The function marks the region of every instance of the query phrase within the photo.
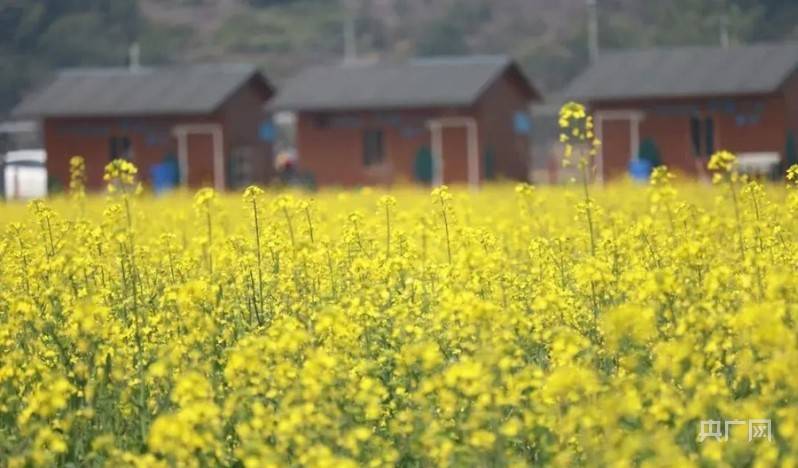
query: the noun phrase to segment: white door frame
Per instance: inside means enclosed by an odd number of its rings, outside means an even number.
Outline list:
[[[594,112],[595,134],[599,141],[603,143],[603,122],[617,120],[628,120],[630,125],[630,161],[636,159],[640,141],[639,126],[640,122],[645,118],[644,112],[638,110],[628,109],[620,109],[618,110],[603,110]],[[599,182],[603,182],[604,178],[604,155],[603,144],[598,147],[597,160],[597,177]]]
[[[213,177],[215,190],[222,191],[225,189],[225,176],[224,161],[223,138],[223,130],[221,124],[181,124],[174,127],[174,132],[178,142],[178,158],[181,183],[184,187],[188,185],[188,171],[189,165],[188,142],[188,136],[191,134],[210,134],[213,143]]]
[[[467,132],[467,167],[469,187],[473,190],[478,189],[480,180],[478,134],[478,124],[476,119],[472,117],[443,117],[429,120],[427,125],[431,133],[431,137],[433,161],[433,186],[439,186],[443,184],[444,166],[442,132],[444,128],[461,127],[465,127]]]

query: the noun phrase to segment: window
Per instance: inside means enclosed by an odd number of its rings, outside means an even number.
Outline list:
[[[330,127],[330,116],[327,114],[318,114],[313,116],[313,120],[315,128],[320,129],[326,129]]]
[[[527,135],[531,133],[532,127],[532,123],[531,118],[528,112],[524,111],[516,111],[513,118],[513,124],[515,133],[521,135]]]
[[[382,164],[384,157],[384,153],[383,134],[382,130],[366,130],[363,135],[363,162],[366,167]]]
[[[707,117],[705,120],[704,132],[705,140],[705,155],[708,156],[712,155],[715,151],[714,147],[715,143],[714,132],[714,119],[711,117]]]
[[[696,157],[707,157],[714,153],[715,147],[715,130],[713,117],[707,117],[703,119],[695,115],[690,117],[690,133],[693,152]]]
[[[255,157],[255,149],[251,147],[236,147],[231,150],[228,174],[228,178],[230,186],[235,189],[244,187],[256,182],[255,178],[256,174],[254,165]]]
[[[693,149],[694,155],[701,156],[701,120],[695,116],[690,117],[690,123],[691,141]]]
[[[124,136],[122,137],[115,136],[110,138],[109,143],[109,156],[110,160],[121,159],[131,161],[133,158],[132,145],[129,137]]]

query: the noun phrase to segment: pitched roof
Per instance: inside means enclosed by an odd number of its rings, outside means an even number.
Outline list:
[[[235,91],[254,76],[271,91],[271,86],[265,78],[252,64],[199,64],[148,68],[91,68],[63,70],[48,84],[25,98],[12,112],[15,116],[36,117],[61,116],[106,116],[188,114],[203,114],[213,112]]]
[[[401,63],[355,63],[313,67],[305,70],[285,84],[269,107],[276,110],[313,110],[399,108],[472,105],[490,84],[509,69],[520,77],[530,99],[538,98],[538,93],[513,60],[505,56],[471,56],[467,57],[447,57],[416,59]]]
[[[565,94],[570,98],[590,100],[612,100],[636,98],[655,98],[685,96],[715,96],[737,94],[762,94],[776,91],[798,67],[798,43],[760,44],[727,48],[715,47],[692,47],[621,51],[606,53],[566,88]]]

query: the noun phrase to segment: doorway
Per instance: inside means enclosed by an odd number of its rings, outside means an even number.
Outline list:
[[[446,117],[429,120],[428,124],[431,134],[433,169],[432,184],[436,186],[446,183],[468,183],[472,189],[478,188],[480,179],[480,163],[479,158],[478,127],[476,119],[469,117]]]
[[[190,124],[176,126],[174,132],[177,138],[179,170],[182,185],[191,187],[210,186],[214,187],[217,191],[225,190],[225,173],[223,147],[223,134],[221,125],[215,124]]]
[[[633,110],[619,110],[612,110],[596,111],[594,116],[596,137],[601,141],[595,163],[597,172],[596,176],[600,182],[625,174],[630,162],[638,157],[640,137],[639,127],[644,115],[641,111]]]

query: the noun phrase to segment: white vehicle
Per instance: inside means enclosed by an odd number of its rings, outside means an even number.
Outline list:
[[[47,186],[46,151],[39,149],[23,150],[10,151],[4,155],[0,161],[0,173],[3,177],[2,185],[6,199],[21,199],[42,198],[47,196]]]
[[[771,175],[776,171],[781,160],[781,155],[777,152],[744,152],[737,155],[737,166],[738,171],[744,174],[748,174],[754,176],[763,176],[767,177]]]

